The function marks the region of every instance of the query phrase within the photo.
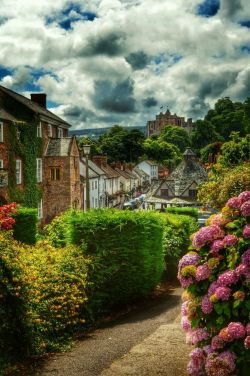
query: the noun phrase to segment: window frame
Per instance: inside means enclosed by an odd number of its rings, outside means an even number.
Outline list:
[[[52,138],[53,136],[53,131],[52,126],[49,122],[48,125],[48,137]]]
[[[58,138],[63,138],[63,129],[60,127],[59,126],[57,132],[58,130]]]
[[[36,158],[36,175],[37,183],[41,183],[43,180],[43,170],[42,172],[43,167],[43,163],[42,158]]]
[[[20,159],[16,159],[16,184],[18,185],[22,184],[22,160]],[[19,169],[18,169],[17,165],[18,166],[19,163]]]
[[[3,129],[4,131],[4,126],[3,122],[0,122],[0,143],[4,142],[4,134]]]
[[[38,122],[40,123],[37,125],[37,137],[42,138],[42,122]]]
[[[197,189],[189,189],[189,193],[188,197],[191,198],[197,198]]]
[[[0,159],[0,169],[3,169],[4,167],[4,163],[3,159]]]
[[[61,170],[60,166],[51,166],[50,169],[50,180],[53,181],[60,181],[61,179]]]
[[[39,220],[43,218],[43,200],[41,199],[38,203],[38,208],[37,206],[38,212],[38,218]]]

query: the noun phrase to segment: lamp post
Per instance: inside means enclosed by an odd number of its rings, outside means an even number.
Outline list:
[[[90,152],[90,145],[83,145],[83,151],[86,158],[86,211],[90,209],[90,194],[89,177],[89,171],[88,160]]]

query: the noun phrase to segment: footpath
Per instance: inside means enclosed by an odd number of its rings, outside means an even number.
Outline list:
[[[187,376],[186,367],[190,349],[185,343],[185,337],[180,325],[181,288],[175,288],[169,293],[157,298],[148,306],[140,307],[92,332],[78,342],[69,352],[55,355],[25,371],[25,376],[148,376]]]

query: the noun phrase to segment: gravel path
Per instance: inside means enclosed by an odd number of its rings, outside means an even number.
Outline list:
[[[84,339],[77,342],[76,346],[69,352],[52,356],[36,369],[33,368],[31,372],[26,371],[26,376],[119,376],[154,376],[158,375],[173,376],[187,376],[185,371],[189,350],[185,343],[184,335],[180,327],[180,299],[181,289],[177,288],[169,294],[156,299],[152,305],[146,308],[140,308],[105,326],[89,334]]]

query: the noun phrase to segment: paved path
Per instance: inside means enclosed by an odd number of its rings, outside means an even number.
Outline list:
[[[139,308],[110,324],[89,334],[88,337],[78,342],[74,348],[69,352],[51,357],[40,366],[39,369],[30,371],[26,376],[95,376],[99,375],[104,376],[154,376],[158,375],[171,376],[186,376],[186,367],[189,349],[186,345],[183,333],[180,327],[180,299],[181,289],[177,288],[169,294],[156,299],[153,304],[146,308]]]

